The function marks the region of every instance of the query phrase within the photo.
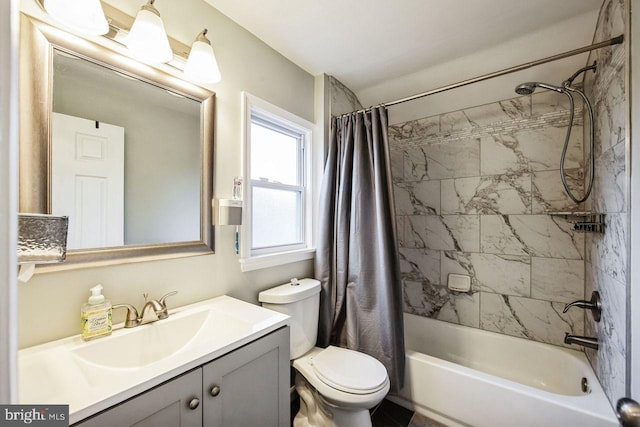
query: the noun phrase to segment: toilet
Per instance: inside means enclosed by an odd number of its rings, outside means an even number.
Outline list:
[[[315,347],[318,328],[320,293],[320,282],[314,279],[291,280],[293,281],[259,293],[259,300],[264,307],[291,316],[290,343],[290,356],[295,373],[295,386],[300,398],[300,409],[294,420],[294,427],[320,426],[353,427],[371,427],[369,409],[375,406],[385,397],[389,390],[389,379],[384,365],[371,356],[352,350],[331,346],[324,348]]]

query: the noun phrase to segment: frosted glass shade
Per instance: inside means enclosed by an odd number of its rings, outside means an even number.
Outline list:
[[[143,8],[139,11],[126,39],[126,44],[129,50],[134,57],[144,62],[153,63],[165,63],[169,61],[173,58],[173,53],[170,46],[163,22],[159,15]]]
[[[222,79],[212,47],[208,42],[197,40],[193,43],[184,71],[186,76],[191,80],[202,83],[217,83]]]
[[[110,28],[99,0],[44,0],[44,7],[48,14],[55,20],[66,27],[75,32],[90,35],[102,35],[107,33]]]

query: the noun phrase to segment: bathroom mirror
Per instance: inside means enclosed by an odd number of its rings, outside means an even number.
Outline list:
[[[23,14],[21,18],[20,75],[20,171],[19,212],[24,213],[49,213],[69,216],[69,235],[66,263],[39,267],[39,271],[78,268],[212,253],[214,248],[212,218],[214,130],[214,93],[132,59],[112,50],[73,35]]]

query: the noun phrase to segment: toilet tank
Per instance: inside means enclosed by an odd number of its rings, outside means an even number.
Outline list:
[[[306,278],[298,280],[293,278],[291,282],[260,292],[258,298],[263,307],[291,316],[290,335],[290,359],[298,358],[315,346],[317,337],[319,312],[320,291],[321,287],[318,280]]]

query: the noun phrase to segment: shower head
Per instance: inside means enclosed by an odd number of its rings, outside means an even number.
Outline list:
[[[548,84],[540,82],[527,82],[519,85],[515,87],[515,92],[520,95],[529,95],[533,93],[537,87],[541,88],[555,91],[561,93],[565,92],[563,88]]]
[[[515,92],[520,95],[529,95],[533,93],[535,91],[536,85],[534,82],[526,82],[528,83],[523,83],[515,87]]]

